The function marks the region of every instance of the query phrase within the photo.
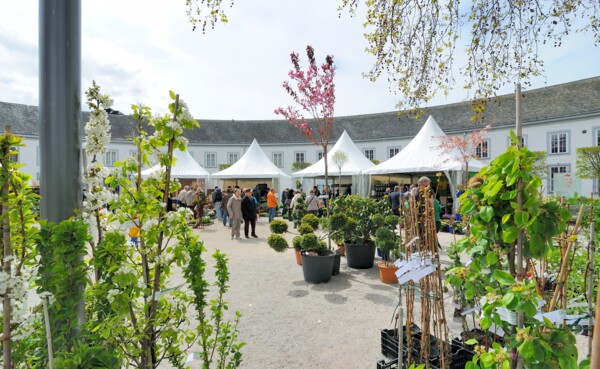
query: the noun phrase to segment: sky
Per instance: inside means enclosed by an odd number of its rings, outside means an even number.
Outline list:
[[[313,45],[319,65],[327,54],[333,54],[336,66],[336,116],[356,115],[395,111],[399,98],[390,87],[384,75],[374,83],[362,77],[373,65],[375,59],[364,51],[367,45],[360,15],[353,19],[347,12],[339,13],[337,0],[238,0],[227,12],[230,23],[217,25],[204,34],[199,30],[193,31],[187,20],[185,0],[82,0],[82,93],[95,81],[115,100],[113,108],[129,115],[131,104],[144,103],[158,113],[165,113],[169,100],[168,90],[176,92],[187,102],[193,116],[198,119],[248,120],[261,119],[282,119],[273,112],[277,107],[290,105],[292,101],[281,86],[291,68],[289,54],[296,50],[306,66],[305,46]],[[0,101],[38,106],[38,0],[0,0]],[[529,89],[553,85],[600,75],[600,46],[595,46],[590,35],[574,34],[566,38],[561,48],[546,46],[540,49],[547,68],[544,76],[537,78]],[[430,106],[463,101],[468,97],[464,90],[457,88],[447,97],[440,96],[430,102]],[[513,88],[509,85],[499,93],[511,93]]]

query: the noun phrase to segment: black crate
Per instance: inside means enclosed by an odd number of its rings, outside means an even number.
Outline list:
[[[381,332],[381,353],[386,357],[392,359],[396,359],[398,356],[398,340],[397,338],[398,334],[397,329],[382,329]],[[420,335],[420,328],[414,324],[412,327],[412,334],[419,333]],[[406,357],[406,348],[404,345],[403,354]],[[403,342],[406,343],[406,339],[404,337]]]
[[[397,365],[397,359],[395,359],[388,362],[384,360],[379,360],[377,363],[377,369],[387,369],[396,368],[400,369]],[[432,369],[439,369],[439,366],[433,365],[434,364],[429,364],[429,368]]]
[[[377,369],[391,369],[395,364],[397,368],[397,359],[391,361],[386,363],[386,361],[384,360],[379,360],[377,363]]]

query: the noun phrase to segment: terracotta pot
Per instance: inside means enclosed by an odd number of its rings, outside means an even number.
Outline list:
[[[387,266],[382,262],[378,263],[378,265],[380,273],[380,279],[382,282],[387,284],[398,283],[398,279],[395,273],[399,268],[393,265],[389,266]]]
[[[297,265],[302,265],[302,258],[301,254],[298,250],[294,249],[295,256]]]
[[[339,254],[342,256],[346,256],[346,252],[345,245],[343,244],[338,244],[337,247],[338,245]]]

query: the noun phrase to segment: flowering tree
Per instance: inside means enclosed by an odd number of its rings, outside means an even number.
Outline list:
[[[283,86],[295,103],[308,113],[313,119],[310,125],[297,108],[290,106],[286,108],[279,107],[275,110],[276,114],[282,115],[316,145],[322,146],[325,159],[325,181],[328,185],[328,165],[327,152],[330,139],[330,134],[334,119],[335,87],[333,80],[335,73],[335,67],[333,63],[333,56],[327,55],[325,63],[318,67],[315,60],[313,46],[307,45],[306,50],[309,63],[308,69],[305,71],[300,68],[298,53],[289,54],[294,68],[287,74],[297,85],[297,89],[291,88],[289,81],[284,81]],[[329,202],[327,202],[327,214],[329,214]]]
[[[487,126],[480,130],[473,131],[473,132],[463,138],[459,136],[443,136],[439,137],[441,143],[436,147],[444,154],[448,154],[453,155],[455,159],[462,161],[465,165],[465,174],[464,183],[468,183],[469,173],[469,163],[472,159],[477,157],[476,153],[478,148],[478,146],[482,153],[487,152],[487,147],[480,146],[485,140],[485,135],[492,125],[488,124]]]

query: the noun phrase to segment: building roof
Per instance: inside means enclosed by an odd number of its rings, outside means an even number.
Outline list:
[[[449,134],[477,129],[471,120],[473,114],[471,101],[452,104],[430,107],[417,120],[410,114],[399,115],[395,112],[336,117],[331,136],[334,142],[345,129],[355,142],[374,140],[409,138],[416,136],[430,114],[434,117],[443,131]],[[557,120],[600,113],[600,77],[591,78],[523,92],[523,121],[524,125],[552,120]],[[309,142],[304,135],[284,120],[200,120],[200,128],[183,133],[192,144],[248,145],[256,136],[262,145],[277,144],[304,144]],[[0,126],[11,125],[15,134],[27,136],[39,136],[38,107],[11,103],[0,102]],[[480,127],[491,122],[494,128],[513,126],[515,121],[515,107],[514,94],[497,96],[487,107]],[[131,136],[135,125],[131,116],[110,114],[110,118],[113,141],[124,140]],[[88,113],[84,112],[82,121],[86,123]]]

